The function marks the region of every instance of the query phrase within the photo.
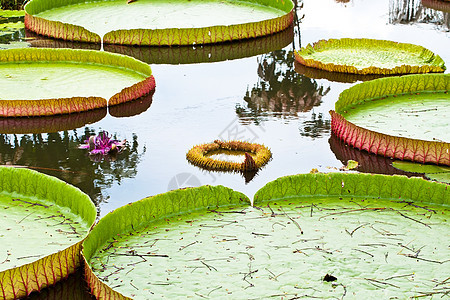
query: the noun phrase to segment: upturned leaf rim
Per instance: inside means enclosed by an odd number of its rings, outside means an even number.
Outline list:
[[[106,65],[116,67],[129,69],[144,75],[145,79],[130,86],[124,88],[109,99],[98,97],[78,97],[75,95],[69,98],[65,98],[17,100],[4,100],[0,101],[0,117],[17,117],[48,116],[74,113],[87,111],[128,102],[137,99],[150,93],[155,89],[155,81],[150,66],[131,57],[113,53],[90,50],[70,49],[52,49],[30,48],[23,48],[19,49],[9,49],[0,51],[0,64],[5,63],[16,63],[67,62]]]
[[[22,195],[40,198],[54,203],[59,206],[67,208],[84,219],[91,228],[95,221],[97,215],[97,211],[89,196],[84,193],[77,188],[66,183],[56,178],[31,170],[23,168],[7,167],[0,167],[0,184],[2,191],[9,193],[17,193]],[[31,263],[26,264],[0,272],[0,295],[5,299],[16,299],[27,296],[34,291],[40,291],[41,289],[54,284],[58,281],[63,279],[76,270],[80,266],[81,260],[80,250],[82,241],[88,235],[86,234],[78,242],[55,253],[50,254]]]
[[[337,39],[320,40],[314,43],[313,45],[309,44],[294,53],[296,61],[305,66],[325,70],[331,72],[349,73],[354,74],[367,75],[371,74],[388,75],[413,74],[418,73],[438,73],[446,71],[445,64],[441,57],[426,48],[419,45],[405,43],[401,43],[393,41],[362,38],[343,38]],[[328,50],[343,49],[342,48],[360,50],[369,49],[373,50],[375,49],[404,52],[408,52],[412,54],[419,55],[423,61],[423,65],[409,65],[406,61],[403,65],[390,68],[378,67],[375,60],[370,67],[358,68],[352,64],[343,64],[327,63],[309,57],[310,55],[319,52],[324,52]]]
[[[332,118],[331,123],[331,129],[333,133],[346,143],[358,149],[367,151],[371,153],[402,160],[408,160],[423,163],[431,163],[441,165],[450,165],[450,143],[438,141],[429,141],[385,134],[381,133],[358,126],[345,119],[342,113],[352,106],[361,104],[367,101],[374,101],[379,100],[386,96],[420,92],[440,92],[447,93],[450,88],[450,74],[416,74],[410,75],[382,78],[358,84],[345,90],[339,95],[339,99],[335,104],[335,110],[330,112]]]

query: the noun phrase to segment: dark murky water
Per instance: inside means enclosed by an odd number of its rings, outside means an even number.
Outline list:
[[[348,2],[327,0],[304,0],[298,11],[299,23],[289,31],[264,39],[215,46],[174,48],[120,47],[105,46],[105,50],[131,55],[151,65],[157,85],[154,95],[131,105],[66,117],[16,120],[0,119],[0,163],[27,166],[65,180],[89,194],[98,207],[100,216],[127,203],[176,188],[195,185],[223,185],[245,193],[250,197],[267,182],[286,175],[308,172],[313,168],[326,172],[342,166],[349,158],[361,162],[359,171],[392,174],[405,174],[392,168],[390,160],[349,148],[330,134],[330,118],[328,111],[333,108],[340,92],[353,85],[357,77],[329,78],[329,74],[313,74],[294,63],[293,50],[321,39],[348,37],[360,37],[385,39],[422,45],[439,54],[450,68],[450,18],[448,13],[424,7],[420,1],[396,0],[352,0]],[[208,172],[191,165],[185,160],[185,154],[193,145],[212,141],[219,138],[249,140],[267,145],[273,151],[273,159],[248,182],[240,174]],[[91,160],[84,151],[76,148],[86,137],[101,130],[107,130],[119,139],[128,139],[129,147],[115,159],[99,161]],[[98,45],[77,44],[40,38],[17,44],[41,47],[68,47],[100,49]],[[69,283],[66,290],[75,286],[74,299],[79,299],[80,284]],[[12,38],[18,43],[29,33],[22,31]],[[60,299],[49,291],[40,299]],[[318,79],[310,78],[296,72],[296,70]],[[61,293],[61,287],[57,287],[55,294]],[[25,131],[37,133],[33,134],[20,134]],[[1,37],[0,43],[5,43],[5,37]],[[428,6],[431,1],[424,1]]]

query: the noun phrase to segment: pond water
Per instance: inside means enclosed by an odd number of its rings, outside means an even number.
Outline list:
[[[127,203],[180,187],[204,185],[223,185],[244,193],[251,198],[264,184],[281,176],[308,172],[314,168],[324,172],[337,171],[349,158],[360,162],[359,171],[391,174],[395,172],[389,159],[367,154],[344,145],[330,133],[330,113],[341,91],[355,84],[312,78],[297,73],[292,51],[320,39],[348,37],[352,38],[361,37],[393,40],[421,45],[440,55],[450,68],[450,14],[423,7],[420,1],[400,0],[351,0],[345,3],[331,0],[303,0],[297,10],[298,23],[288,31],[264,40],[193,48],[150,48],[105,46],[106,50],[131,54],[151,65],[156,82],[156,89],[152,98],[121,109],[111,109],[74,117],[76,120],[46,118],[41,120],[25,119],[20,122],[0,118],[0,164],[12,164],[26,166],[60,178],[78,187],[89,195],[97,205],[100,217]],[[269,146],[273,154],[272,160],[250,180],[236,173],[223,173],[204,171],[188,163],[185,157],[187,151],[194,145],[211,142],[219,138],[248,140]],[[128,139],[128,148],[114,159],[98,161],[77,148],[87,136],[105,129],[119,139]],[[99,45],[87,45],[44,39],[24,39],[34,34],[22,31],[12,36],[14,43],[7,45],[0,44],[0,48],[30,46],[50,46],[100,49]],[[19,134],[25,129],[35,134]],[[77,290],[81,284],[70,283]],[[6,42],[2,36],[0,42]]]

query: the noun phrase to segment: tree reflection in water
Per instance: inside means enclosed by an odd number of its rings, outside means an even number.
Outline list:
[[[97,162],[93,161],[86,151],[77,148],[88,136],[96,134],[92,129],[85,127],[83,136],[79,136],[76,130],[42,134],[17,135],[13,134],[0,134],[0,164],[27,167],[59,178],[79,188],[84,192],[88,194],[97,206],[102,202],[106,201],[109,197],[101,192],[106,188],[110,187],[115,183],[120,184],[123,179],[136,177],[137,167],[146,150],[145,146],[139,154],[137,137],[134,133],[131,141],[129,141],[127,147],[116,158],[112,157]]]
[[[314,107],[320,105],[322,101],[322,97],[329,92],[330,87],[325,88],[314,80],[295,72],[294,67],[294,63],[295,59],[292,51],[279,50],[266,54],[262,55],[258,61],[258,74],[259,78],[257,83],[250,91],[248,90],[244,99],[246,103],[243,105],[238,104],[236,107],[236,113],[240,119],[251,119],[254,123],[258,124],[265,118],[271,116],[279,118],[294,119],[298,118],[299,113],[309,111]]]
[[[320,138],[324,136],[329,134],[331,129],[331,120],[323,118],[323,114],[321,113],[317,114],[313,112],[311,115],[311,120],[304,121],[302,125],[299,129],[301,137],[302,136],[303,136],[315,139],[316,138]]]
[[[389,15],[389,22],[392,24],[411,24],[420,23],[435,24],[439,30],[450,31],[450,18],[449,13],[424,7],[424,6],[420,0],[390,0]],[[424,1],[424,5],[425,4],[431,1]]]

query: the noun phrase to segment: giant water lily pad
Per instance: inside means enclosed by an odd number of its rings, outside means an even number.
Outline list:
[[[73,273],[80,263],[80,252],[81,242],[86,236],[96,217],[96,209],[88,196],[77,189],[57,179],[31,170],[0,167],[0,174],[0,223],[2,230],[0,237],[0,254],[4,257],[0,258],[0,289],[3,299],[15,299],[27,295],[33,291],[38,291],[46,286],[51,285]]]
[[[343,91],[335,105],[336,111],[331,111],[332,119],[332,131],[347,143],[357,148],[381,155],[404,160],[409,160],[424,163],[428,162],[437,164],[450,165],[450,136],[448,131],[450,108],[450,96],[448,92],[450,85],[450,74],[425,74],[397,77],[383,78],[359,84]]]
[[[392,74],[422,73],[437,72],[444,72],[445,69],[444,62],[440,57],[424,47],[416,45],[383,40],[367,39],[354,39],[345,38],[341,39],[320,40],[311,46],[310,44],[295,53],[296,60],[303,65],[333,72],[351,73],[358,74],[381,74],[385,75]]]
[[[70,113],[94,109],[122,103],[136,99],[151,92],[156,85],[149,66],[132,58],[120,55],[95,51],[64,49],[12,49],[0,51],[0,83],[2,90],[0,97],[0,116],[8,117],[15,116],[38,116]]]
[[[409,162],[403,161],[395,161],[391,164],[397,169],[412,173],[417,173],[424,174],[426,178],[440,182],[450,184],[450,167],[431,165],[427,165]]]
[[[121,284],[119,279],[111,279],[109,273],[120,273],[122,267],[116,267],[106,262],[104,269],[107,273],[97,269],[97,264],[100,259],[99,255],[106,249],[116,248],[113,240],[128,236],[134,239],[135,230],[143,230],[166,223],[165,219],[190,212],[201,211],[208,209],[222,209],[228,207],[240,206],[242,204],[249,204],[249,199],[244,195],[221,186],[216,187],[204,186],[204,187],[174,191],[141,200],[120,208],[102,218],[100,222],[94,228],[94,232],[83,245],[83,254],[86,261],[85,269],[86,277],[93,295],[100,299],[123,299],[122,293],[127,294],[127,291],[120,290],[116,291],[111,289]],[[133,257],[127,256],[136,254],[138,258],[143,257],[143,261],[149,259],[166,259],[166,254],[158,246],[150,250],[136,252],[131,248],[124,250],[124,257],[133,259],[129,263],[141,268],[140,263],[136,263]],[[132,285],[138,284],[138,289],[146,294],[140,294],[141,299],[151,296],[146,290],[146,283],[136,281],[130,277]],[[138,276],[142,279],[147,278],[148,271],[147,267],[154,262],[148,262],[143,264],[146,276]],[[127,297],[135,297],[136,293],[130,293]],[[124,273],[119,275],[125,279],[126,275]],[[158,272],[165,272],[161,268]],[[149,246],[155,242],[151,241]],[[162,277],[156,280],[161,281]],[[117,257],[121,255],[113,255]]]
[[[293,3],[289,0],[228,1],[172,0],[140,0],[136,1],[108,0],[92,2],[83,0],[76,0],[66,1],[32,0],[25,6],[26,14],[25,22],[26,27],[40,34],[68,40],[98,42],[102,40],[106,43],[142,45],[177,45],[214,43],[256,37],[274,33],[286,28],[293,22]]]
[[[337,298],[348,295],[363,299],[369,293],[375,297],[400,297],[420,295],[428,293],[444,294],[450,290],[447,271],[450,252],[446,244],[430,244],[430,237],[436,240],[448,234],[448,205],[450,196],[446,185],[406,177],[356,174],[322,174],[318,173],[285,177],[270,183],[256,193],[253,208],[247,205],[245,196],[222,187],[204,187],[174,191],[130,204],[109,214],[99,222],[84,243],[83,253],[88,263],[86,267],[87,279],[94,294],[100,299],[206,297],[242,299],[258,299],[274,297]]]

